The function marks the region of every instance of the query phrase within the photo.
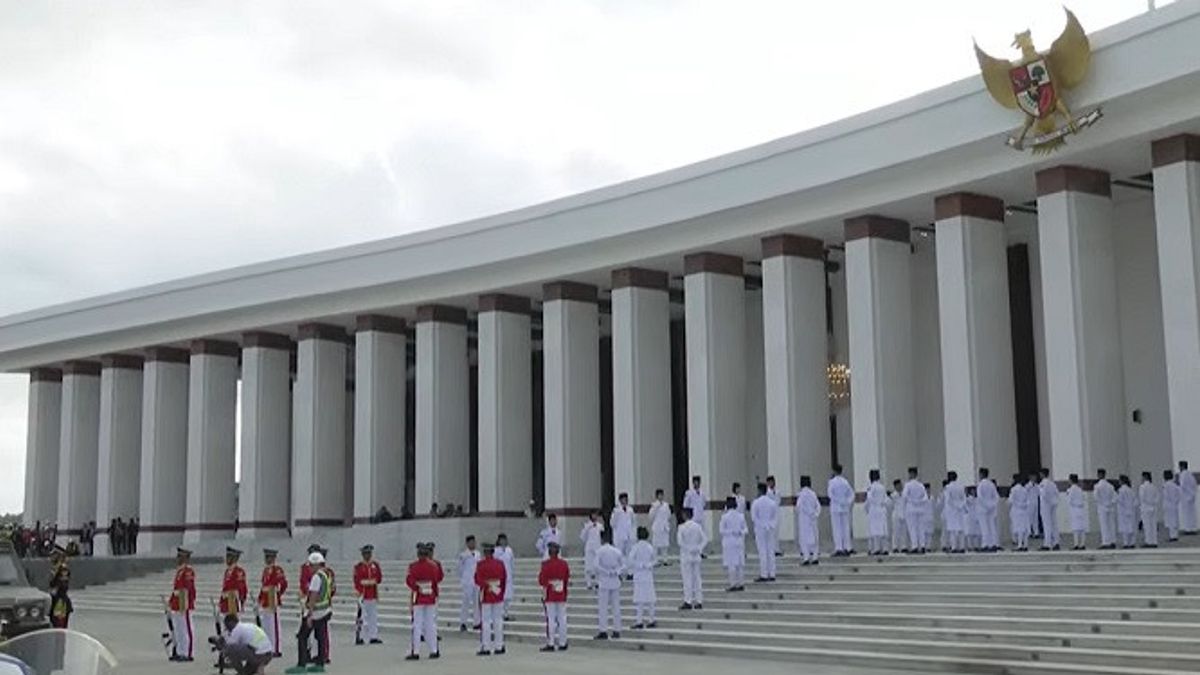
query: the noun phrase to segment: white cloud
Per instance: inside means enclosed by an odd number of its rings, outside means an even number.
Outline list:
[[[974,73],[971,36],[995,54],[1007,53],[1012,33],[1032,25],[1039,45],[1048,45],[1063,22],[1058,1],[966,2],[960,0],[828,2],[691,0],[449,0],[334,2],[297,0],[161,3],[131,1],[98,3],[6,3],[0,6],[0,283],[0,314],[209,270],[410,231],[527,204],[696,160],[828,122]],[[0,471],[20,476],[24,451],[24,377],[0,375]],[[1090,0],[1075,7],[1086,27],[1098,28],[1145,9],[1144,0]],[[20,508],[22,489],[0,491],[0,511]]]

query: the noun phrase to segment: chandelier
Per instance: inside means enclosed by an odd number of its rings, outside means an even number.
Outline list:
[[[850,369],[847,364],[834,362],[827,365],[828,396],[831,407],[842,405],[849,402],[850,396]]]

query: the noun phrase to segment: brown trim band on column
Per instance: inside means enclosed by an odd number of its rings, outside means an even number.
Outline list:
[[[970,217],[1000,222],[1004,222],[1005,210],[1003,201],[995,197],[967,192],[957,192],[952,194],[941,195],[935,198],[935,220],[939,221],[959,217]]]
[[[160,362],[186,364],[189,363],[190,357],[189,350],[171,347],[149,347],[144,352],[145,362]]]
[[[492,293],[479,296],[479,312],[504,312],[527,315],[531,313],[531,301],[527,297],[498,293]]]
[[[186,523],[182,526],[184,531],[235,531],[234,523],[230,522],[226,523],[202,522],[200,523]]]
[[[186,529],[184,525],[152,525],[139,525],[138,530],[139,534],[142,533],[182,533]]]
[[[343,343],[347,342],[346,331],[339,326],[313,322],[308,323],[300,324],[297,329],[297,337],[298,341],[310,340],[323,340]]]
[[[379,314],[366,314],[357,316],[355,322],[356,332],[366,332],[371,331],[392,334],[405,334],[407,326],[403,318]]]
[[[1111,198],[1111,181],[1109,173],[1105,171],[1072,165],[1064,165],[1044,169],[1036,173],[1036,180],[1037,196],[1042,197],[1066,191],[1076,192]]]
[[[101,357],[101,365],[102,369],[108,369],[112,368],[121,369],[141,370],[143,367],[144,359],[140,356],[121,354],[109,354]]]
[[[761,245],[763,258],[782,257],[798,257],[815,260],[824,260],[824,243],[821,239],[791,234],[779,234],[762,238]]]
[[[568,300],[596,304],[599,300],[597,287],[589,284],[570,281],[556,281],[543,284],[543,301],[548,302],[562,300]]]
[[[292,350],[295,346],[292,340],[286,335],[276,333],[261,331],[251,331],[243,334],[242,339],[242,349],[257,348],[285,350]]]
[[[100,365],[97,361],[76,360],[66,362],[63,366],[62,371],[64,375],[76,375],[99,376],[100,372]]]
[[[906,244],[910,243],[910,227],[908,222],[903,220],[874,214],[869,214],[846,219],[844,223],[844,234],[846,242],[866,238],[875,238],[899,242]]]
[[[38,367],[30,369],[29,374],[31,382],[61,382],[63,374],[60,369],[45,367]]]
[[[665,291],[669,289],[669,274],[663,271],[633,267],[628,267],[615,270],[611,273],[611,285],[613,290],[621,288],[641,288]]]
[[[192,341],[190,345],[191,355],[208,355],[232,357],[239,357],[241,348],[237,343],[228,341],[209,339],[198,339]]]
[[[557,517],[587,517],[594,511],[602,511],[599,507],[592,508],[586,507],[570,506],[572,507],[550,508],[544,509],[543,520],[551,514],[553,514]]]
[[[684,255],[684,272],[686,276],[701,273],[712,273],[740,277],[744,277],[744,263],[741,257],[733,255],[711,252],[701,252]]]
[[[1152,168],[1158,168],[1183,161],[1200,162],[1200,135],[1190,134],[1181,134],[1153,141],[1151,146],[1152,154]]]
[[[237,524],[238,530],[253,529],[287,529],[288,525],[287,521],[242,521]]]
[[[460,307],[447,305],[431,304],[417,307],[417,323],[432,322],[448,323],[452,324],[465,325],[468,323],[468,318],[467,311]]]
[[[345,520],[341,518],[316,518],[312,519],[298,519],[294,521],[293,527],[341,527],[345,525]]]

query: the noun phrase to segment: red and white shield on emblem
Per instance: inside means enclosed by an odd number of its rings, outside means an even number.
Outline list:
[[[1049,71],[1044,60],[1040,59],[1030,63],[1010,69],[1010,81],[1019,107],[1028,114],[1037,118],[1045,117],[1055,110],[1056,95]]]

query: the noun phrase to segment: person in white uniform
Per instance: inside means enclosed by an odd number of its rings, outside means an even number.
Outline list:
[[[505,567],[508,583],[506,583],[503,608],[505,622],[510,620],[510,610],[515,594],[514,553],[509,545],[507,536],[502,533],[498,535],[494,551],[494,557],[502,561]]]
[[[633,546],[627,559],[627,567],[633,578],[633,600],[636,614],[633,629],[653,628],[657,627],[656,616],[656,604],[657,600],[654,579],[654,570],[657,565],[656,547],[650,543],[650,532],[644,527],[639,527],[637,531],[638,540]]]
[[[663,565],[667,564],[666,558],[668,554],[670,543],[671,519],[672,511],[671,507],[664,499],[664,492],[661,488],[655,491],[655,498],[650,507],[648,517],[650,524],[650,542],[656,553],[657,564]]]
[[[1026,490],[1021,473],[1013,474],[1008,497],[1010,530],[1012,542],[1015,551],[1026,552],[1028,547],[1029,530],[1027,520]]]
[[[927,551],[933,540],[933,536],[935,532],[935,512],[940,510],[940,495],[935,499],[930,483],[927,482],[923,484],[926,493],[929,497],[924,503],[922,507],[921,522],[924,538],[923,543],[924,549]]]
[[[1179,484],[1181,492],[1181,501],[1179,507],[1181,532],[1185,535],[1195,535],[1197,531],[1197,514],[1196,510],[1197,482],[1195,477],[1190,470],[1187,461],[1179,461]]]
[[[1138,515],[1138,503],[1137,496],[1132,487],[1130,479],[1127,475],[1122,474],[1119,478],[1120,486],[1117,491],[1117,526],[1123,549],[1135,549]]]
[[[1059,494],[1057,486],[1051,478],[1049,469],[1042,468],[1038,494],[1042,529],[1043,533],[1043,550],[1060,550],[1060,536],[1057,515],[1057,509]]]
[[[950,552],[951,548],[949,540],[949,530],[946,525],[945,518],[945,494],[946,488],[950,481],[946,478],[942,480],[939,493],[934,495],[928,483],[926,488],[930,496],[930,508],[934,515],[928,526],[929,539],[932,544],[936,520],[940,519],[941,525],[939,532],[939,549],[943,552]]]
[[[833,540],[834,557],[842,557],[849,556],[852,548],[851,533],[851,517],[855,496],[854,488],[842,475],[843,468],[840,464],[833,467],[832,475],[827,485],[831,525]]]
[[[480,555],[476,548],[476,538],[473,534],[465,538],[465,548],[458,556],[457,566],[461,592],[460,617],[459,632],[466,632],[470,627],[475,630],[479,629],[481,620],[480,615],[478,588],[475,581],[475,571]]]
[[[926,553],[928,545],[927,534],[924,521],[927,506],[930,506],[927,488],[918,479],[918,469],[911,466],[908,470],[909,479],[905,485],[902,493],[905,511],[905,519],[909,535],[909,553],[921,555]]]
[[[1179,516],[1182,493],[1172,470],[1168,469],[1163,471],[1163,483],[1161,492],[1163,521],[1165,529],[1167,530],[1168,542],[1174,542],[1178,541],[1180,526]]]
[[[1030,474],[1026,483],[1026,498],[1030,538],[1038,538],[1042,536],[1040,509],[1040,491],[1038,487],[1040,476],[1037,472]]]
[[[870,555],[887,555],[888,519],[888,505],[889,501],[886,489],[880,481],[880,471],[872,468],[869,472],[870,484],[866,491],[866,509],[868,521],[868,534],[869,538],[868,551]]]
[[[985,552],[996,552],[1001,550],[998,531],[998,513],[1000,497],[996,484],[990,477],[990,472],[988,468],[983,467],[979,469],[979,479],[976,487],[977,505],[977,515],[979,524],[981,541],[981,550]]]
[[[777,533],[778,529],[779,507],[775,500],[767,493],[768,487],[766,483],[758,483],[757,488],[758,495],[750,505],[750,514],[754,529],[755,544],[759,560],[759,576],[756,581],[774,581],[776,577],[775,545],[778,539]]]
[[[692,488],[686,491],[683,500],[683,506],[690,510],[690,519],[703,523],[704,516],[707,505],[707,497],[701,486],[701,477],[697,475],[692,477]]]
[[[891,515],[891,547],[893,553],[908,552],[910,545],[907,538],[907,528],[905,516],[905,507],[902,493],[903,489],[902,482],[898,479],[893,479],[892,490],[889,495]]]
[[[619,638],[622,628],[622,617],[620,593],[622,578],[625,571],[624,555],[612,542],[613,532],[604,532],[602,536],[602,544],[596,552],[596,560],[598,591],[598,632],[595,639],[602,640]]]
[[[561,547],[561,533],[558,527],[557,516],[553,513],[549,513],[546,517],[547,525],[540,533],[535,545],[537,550],[544,560],[550,556],[548,550],[550,542],[557,544]]]
[[[965,524],[967,516],[967,498],[965,489],[959,481],[956,471],[949,471],[947,477],[948,482],[943,491],[942,513],[944,528],[947,533],[948,545],[952,553],[964,553],[966,545],[964,539]]]
[[[731,495],[726,498],[725,509],[720,520],[718,529],[721,541],[722,563],[727,572],[728,578],[727,592],[734,592],[744,590],[745,540],[747,529],[745,516],[737,510],[737,502],[735,496]]]
[[[965,501],[964,534],[965,545],[966,549],[977,552],[982,550],[981,537],[981,531],[979,525],[979,517],[977,499],[976,495],[972,492],[967,492]]]
[[[1070,526],[1073,536],[1073,543],[1072,550],[1086,550],[1086,539],[1089,527],[1088,510],[1086,496],[1082,488],[1077,474],[1071,473],[1068,478],[1070,485],[1067,491],[1066,496]]]
[[[676,538],[679,549],[680,566],[683,588],[683,601],[680,610],[701,609],[703,600],[701,571],[702,553],[708,542],[708,536],[699,522],[694,519],[690,508],[685,506],[682,511],[685,521],[678,526],[676,533]]]
[[[744,516],[747,512],[747,501],[741,490],[741,484],[738,482],[733,482],[731,486],[730,496],[735,499],[736,507],[736,511]]]
[[[768,475],[765,480],[767,488],[767,496],[776,504],[777,514],[782,504],[781,496],[776,487],[776,480],[774,475]],[[777,526],[773,533],[774,539],[772,545],[772,549],[776,557],[781,556],[782,552],[779,543],[779,530]]]
[[[629,498],[627,493],[619,493],[618,502],[612,510],[610,518],[610,526],[612,530],[612,544],[621,551],[623,555],[627,554],[634,541],[635,515],[634,510],[629,505]]]
[[[1095,502],[1100,535],[1100,549],[1116,549],[1117,513],[1117,492],[1111,481],[1107,480],[1105,468],[1099,468],[1097,472],[1097,477],[1093,490],[1093,498]]]
[[[796,538],[802,560],[801,566],[819,565],[819,518],[821,511],[821,505],[818,497],[811,487],[811,477],[802,475],[799,480],[800,489],[797,495],[795,508]]]
[[[583,526],[580,537],[584,547],[585,573],[585,586],[588,591],[596,587],[596,569],[595,554],[601,545],[604,526],[601,515],[599,511],[592,511],[587,522]]]
[[[1160,506],[1161,498],[1159,491],[1153,481],[1152,474],[1146,470],[1142,475],[1142,481],[1138,490],[1138,500],[1145,548],[1158,548],[1158,510]]]

